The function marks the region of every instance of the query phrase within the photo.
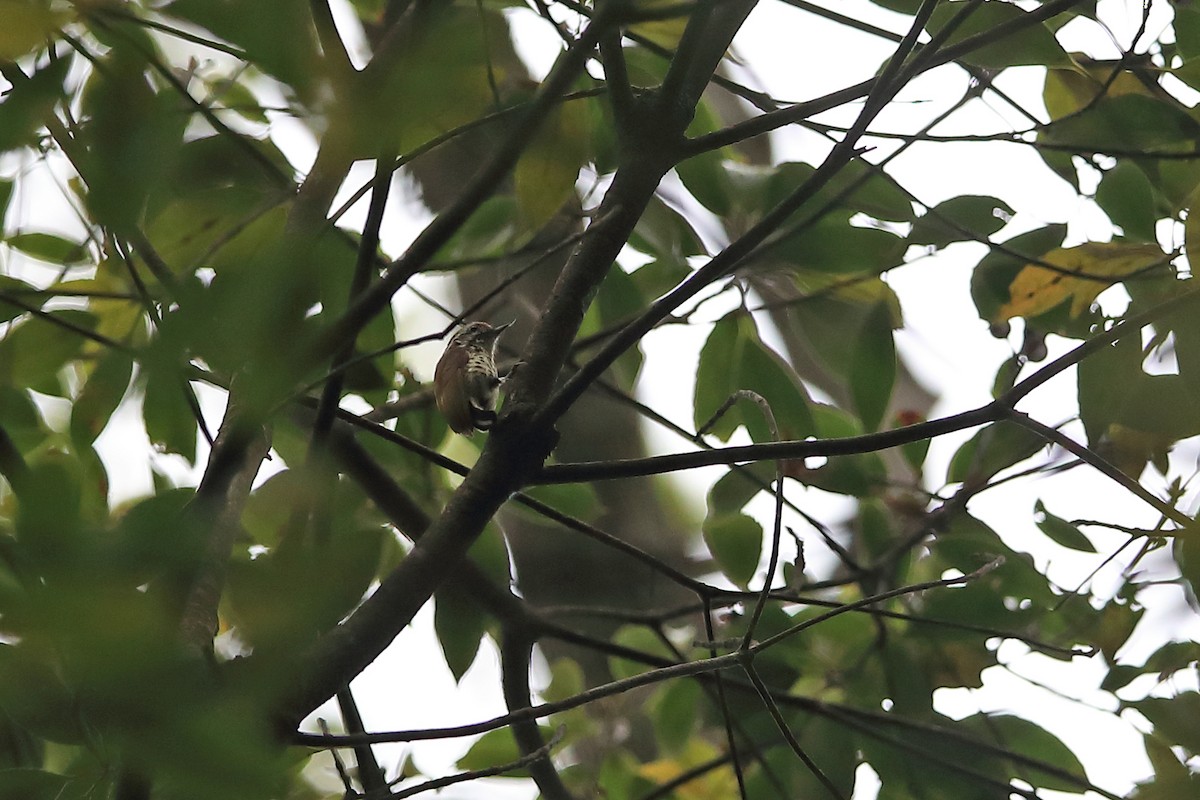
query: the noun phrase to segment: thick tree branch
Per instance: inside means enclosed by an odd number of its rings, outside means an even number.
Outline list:
[[[508,403],[479,460],[439,517],[410,553],[370,597],[344,623],[320,639],[304,659],[301,679],[280,710],[289,727],[376,658],[458,564],[495,511],[542,463],[553,444],[552,417],[530,424],[530,415],[548,396],[597,285],[603,279],[661,178],[675,161],[675,149],[691,117],[692,109],[680,110],[677,97],[659,100],[674,112],[667,120],[647,118],[639,129],[638,147],[627,153],[601,208],[602,222],[593,226],[563,270],[540,321],[528,343],[522,368],[512,376]],[[541,89],[523,123],[471,184],[451,210],[430,225],[404,257],[332,327],[325,339],[325,346],[335,346],[357,330],[415,270],[421,266],[491,192],[516,159],[540,117],[582,67],[609,21],[603,8],[576,45],[564,55]],[[717,28],[725,38],[722,53],[738,27],[726,21],[726,28]],[[705,82],[690,79],[680,82],[686,91],[695,87],[696,99]],[[698,59],[695,69],[716,69]]]

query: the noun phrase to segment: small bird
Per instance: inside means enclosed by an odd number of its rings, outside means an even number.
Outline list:
[[[475,429],[488,431],[496,420],[495,406],[497,389],[500,383],[495,362],[495,350],[499,336],[512,322],[496,327],[484,322],[471,322],[462,327],[450,340],[435,369],[434,380],[434,394],[437,405],[454,432],[470,436]]]

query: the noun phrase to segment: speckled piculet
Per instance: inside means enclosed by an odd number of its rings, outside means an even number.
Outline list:
[[[434,377],[434,392],[437,405],[454,432],[469,436],[476,430],[489,430],[496,420],[496,395],[500,382],[495,361],[495,351],[499,335],[513,323],[494,327],[484,322],[472,322],[463,326],[450,340],[436,367]]]

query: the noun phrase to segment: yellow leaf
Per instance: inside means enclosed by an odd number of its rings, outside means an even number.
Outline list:
[[[15,60],[43,46],[71,16],[61,11],[53,11],[29,0],[0,0],[0,20],[4,20],[0,27],[0,60]]]
[[[716,757],[719,752],[710,744],[697,738],[689,742],[683,755],[678,758],[662,759],[642,765],[638,770],[639,776],[663,785],[675,779],[685,772]],[[672,795],[682,800],[726,800],[737,795],[738,790],[735,775],[732,769],[726,765],[708,771],[675,789]]]
[[[1147,85],[1154,85],[1157,76],[1151,74],[1148,82],[1141,81],[1135,71],[1123,70],[1109,83],[1114,65],[1096,63],[1076,54],[1075,58],[1079,66],[1074,69],[1054,68],[1047,70],[1043,93],[1043,99],[1052,120],[1057,120],[1078,112],[1093,102],[1098,95],[1109,97],[1134,94],[1156,97],[1162,100],[1162,95],[1151,91]]]
[[[1025,265],[1009,286],[1009,300],[997,312],[997,322],[1017,316],[1032,317],[1046,312],[1071,299],[1070,317],[1074,318],[1085,312],[1100,293],[1112,285],[1165,261],[1166,257],[1157,246],[1114,243],[1090,243],[1068,248],[1056,248],[1038,259],[1052,268],[1032,263]]]

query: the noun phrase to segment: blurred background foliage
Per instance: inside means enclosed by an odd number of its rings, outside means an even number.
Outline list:
[[[509,175],[418,271],[411,288],[454,285],[455,301],[389,305],[363,320],[335,378],[322,339],[399,252],[386,252],[345,198],[372,190],[355,164],[383,165],[375,187],[435,218],[452,212],[479,167],[509,136],[540,85],[517,42],[520,24],[540,21],[569,43],[595,8],[572,2],[336,2],[181,0],[163,3],[0,0],[0,475],[0,797],[387,797],[428,780],[410,760],[380,768],[368,747],[349,751],[345,788],[324,785],[276,714],[308,650],[395,568],[459,483],[448,457],[471,464],[486,437],[454,438],[431,404],[428,356],[394,342],[418,335],[441,339],[458,313],[515,323],[501,357],[511,368],[628,148],[598,60],[547,113]],[[771,602],[750,622],[775,526],[755,500],[777,477],[771,460],[728,468],[699,507],[664,479],[535,486],[505,507],[470,551],[475,576],[549,622],[535,637],[550,666],[542,701],[568,701],[590,686],[734,649],[748,630],[759,643],[792,630],[757,656],[752,672],[669,679],[553,715],[542,735],[568,792],[612,800],[868,796],[873,773],[879,798],[1044,797],[1043,791],[1118,797],[1089,781],[1080,753],[1027,717],[994,711],[955,719],[934,708],[938,689],[980,686],[1003,641],[1060,660],[1101,662],[1111,715],[1136,714],[1152,770],[1131,796],[1169,800],[1196,795],[1198,645],[1165,635],[1149,656],[1122,656],[1151,585],[1173,584],[1195,605],[1200,545],[1181,511],[1125,533],[1130,551],[1115,591],[1056,586],[1036,559],[967,510],[970,499],[1015,477],[1044,479],[1033,517],[1049,544],[1105,561],[1080,521],[1055,516],[1057,475],[1080,458],[1179,503],[1196,468],[1171,451],[1200,432],[1200,328],[1187,253],[1199,239],[1200,117],[1188,101],[1200,87],[1200,11],[1185,3],[1146,3],[1167,22],[1125,36],[1119,61],[1066,51],[1056,35],[1067,22],[1104,32],[1095,2],[1059,3],[1062,13],[1028,25],[1029,7],[993,2],[938,2],[923,29],[943,47],[975,42],[953,65],[973,79],[959,106],[986,94],[1009,67],[1040,67],[1045,90],[1025,129],[960,137],[1021,143],[1111,220],[1111,239],[1081,242],[1060,223],[1008,228],[1018,213],[1003,198],[969,193],[926,206],[888,170],[888,158],[855,157],[702,298],[662,321],[704,339],[696,362],[675,365],[696,376],[692,418],[670,421],[656,411],[641,349],[628,349],[561,420],[557,463],[643,457],[643,426],[666,426],[685,448],[881,434],[928,418],[936,398],[898,354],[894,336],[906,326],[905,300],[886,280],[889,270],[966,242],[987,244],[970,278],[975,310],[999,337],[1022,331],[991,392],[1003,398],[1047,356],[1047,339],[1075,346],[1141,314],[1131,333],[1085,354],[1074,375],[1083,450],[1070,456],[1041,433],[996,413],[943,467],[927,467],[928,440],[780,464],[790,520]],[[782,160],[756,120],[788,106],[751,87],[732,50],[697,108],[687,134],[696,144],[645,208],[585,313],[567,371],[812,178],[822,159]],[[624,3],[625,95],[644,98],[661,84],[687,22],[712,4]],[[245,500],[212,503],[202,488],[230,468],[210,454],[227,390],[245,386],[270,457]],[[439,585],[434,623],[446,667],[459,680],[507,623],[467,580]],[[100,434],[141,428],[157,456],[145,496],[110,502],[110,470],[127,468],[98,455]],[[477,740],[457,766],[482,771],[530,755],[530,742],[501,727]],[[331,430],[338,467],[322,468],[313,411],[331,379],[346,412]],[[181,635],[198,590],[216,580],[216,644]],[[900,37],[822,5],[794,2],[814,15],[883,39]],[[901,33],[927,3],[877,0]],[[737,390],[753,390],[772,409],[777,430],[746,400],[712,419]],[[1002,564],[962,585],[908,593],[904,587],[967,575],[1002,557]],[[842,129],[813,117],[845,96],[787,120],[837,138]],[[871,140],[894,147],[946,141],[924,129]],[[812,497],[843,497],[848,514],[809,512]],[[1119,314],[1096,299],[1114,286],[1130,300]],[[639,563],[594,532],[606,532],[649,555]],[[190,479],[162,467],[165,454],[199,467]],[[349,692],[340,698],[345,730],[361,727]],[[888,599],[825,618],[829,610],[888,592]],[[127,459],[149,459],[128,433]],[[1153,552],[1170,568],[1138,569]]]

